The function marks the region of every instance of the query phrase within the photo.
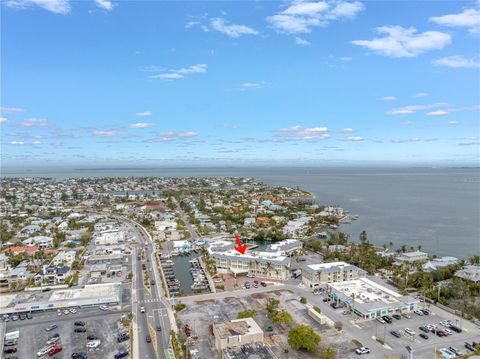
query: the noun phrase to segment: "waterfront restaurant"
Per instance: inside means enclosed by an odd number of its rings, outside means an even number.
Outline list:
[[[375,318],[386,315],[409,313],[417,309],[419,300],[409,296],[403,296],[396,292],[366,278],[361,278],[354,280],[327,284],[327,291],[331,299],[339,305],[344,305],[355,313],[359,317],[366,320]]]

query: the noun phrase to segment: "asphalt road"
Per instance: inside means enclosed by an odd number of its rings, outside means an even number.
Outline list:
[[[168,352],[171,326],[169,320],[167,310],[167,303],[161,293],[161,282],[155,259],[155,245],[150,238],[141,227],[135,224],[135,228],[138,233],[140,244],[133,258],[134,286],[136,293],[136,298],[132,304],[134,313],[138,319],[139,358],[153,358],[170,359]],[[142,264],[145,263],[150,280],[154,278],[155,284],[148,288],[144,286],[142,272]],[[137,260],[137,254],[145,249],[145,260]],[[146,343],[146,335],[152,336],[152,343]],[[140,308],[145,307],[145,313],[141,313]],[[161,326],[161,331],[156,330],[157,326]]]

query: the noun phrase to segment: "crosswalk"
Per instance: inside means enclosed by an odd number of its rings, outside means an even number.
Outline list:
[[[141,300],[138,302],[142,304],[151,303],[157,303],[161,301],[161,300],[157,298],[155,299],[149,299]]]

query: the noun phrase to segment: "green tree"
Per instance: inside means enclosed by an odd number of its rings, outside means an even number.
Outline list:
[[[274,314],[277,310],[280,303],[280,301],[276,299],[272,298],[269,298],[267,301],[266,308],[268,312],[270,315]]]
[[[331,346],[329,346],[324,348],[323,347],[322,354],[322,359],[335,359],[335,348]]]
[[[293,320],[292,316],[285,310],[275,312],[272,316],[272,322],[275,324],[289,324],[294,321]]]
[[[240,311],[237,315],[237,319],[241,319],[251,317],[255,317],[257,313],[256,310],[252,309],[246,309],[248,310]]]
[[[321,338],[314,330],[310,325],[300,324],[291,329],[288,333],[288,342],[291,347],[298,350],[305,350],[311,352],[316,350],[320,342]]]

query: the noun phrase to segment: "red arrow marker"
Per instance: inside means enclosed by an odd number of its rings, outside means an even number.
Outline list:
[[[237,234],[236,236],[236,240],[237,246],[234,247],[239,253],[244,254],[246,250],[247,245],[244,243],[243,245],[241,242]]]

